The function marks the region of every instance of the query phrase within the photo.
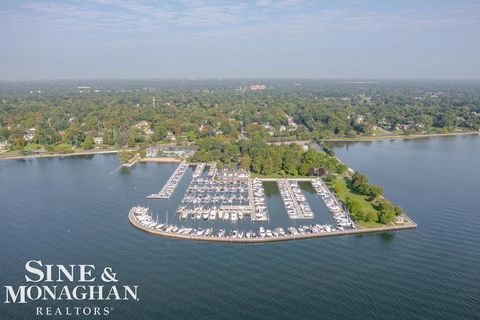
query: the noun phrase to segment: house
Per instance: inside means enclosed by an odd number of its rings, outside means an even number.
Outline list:
[[[176,138],[174,134],[170,131],[168,131],[166,137],[166,139],[172,141],[176,141]]]
[[[158,150],[158,149],[154,147],[150,147],[146,149],[146,157],[149,158],[153,158],[157,156]]]
[[[8,145],[8,141],[6,140],[2,140],[4,141],[0,141],[0,150],[2,150],[7,149]]]
[[[296,130],[298,126],[293,120],[290,116],[286,115],[287,119],[287,122],[289,127],[289,131],[294,131]]]
[[[25,130],[23,134],[23,137],[25,141],[29,141],[33,140],[34,136],[35,136],[36,130],[35,128],[31,128],[26,130]]]
[[[95,144],[103,144],[103,137],[94,137],[93,140]]]
[[[261,90],[265,90],[267,87],[266,85],[262,84],[254,84],[249,86],[249,89],[253,91]]]
[[[317,169],[311,166],[307,172],[307,176],[318,176],[316,177],[324,176],[326,173],[326,169],[322,168],[319,168]]]
[[[144,121],[141,121],[134,126],[139,129],[143,129],[148,126],[149,126],[149,123],[147,121],[143,120]]]
[[[150,128],[148,128],[144,130],[144,133],[147,135],[151,135],[155,132]]]
[[[151,135],[155,132],[150,128],[150,123],[144,120],[136,124],[135,125],[136,128],[143,131],[145,135]]]

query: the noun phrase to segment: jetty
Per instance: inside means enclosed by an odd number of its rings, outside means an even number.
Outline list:
[[[173,193],[176,187],[182,178],[189,166],[184,160],[176,169],[166,183],[159,193],[152,194],[146,197],[149,199],[169,199]]]

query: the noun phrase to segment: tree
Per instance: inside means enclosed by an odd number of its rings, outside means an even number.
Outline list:
[[[84,140],[85,139],[85,135],[82,129],[76,124],[72,124],[65,132],[63,138],[65,142],[70,144],[76,146],[80,145]]]
[[[373,198],[377,197],[378,196],[383,194],[383,188],[379,186],[375,185],[370,185],[369,188],[368,194]]]
[[[334,189],[336,194],[341,194],[345,189],[344,183],[343,185],[342,183],[337,181],[334,185]]]
[[[362,174],[357,171],[357,172],[354,173],[352,177],[352,181],[354,188],[358,188],[360,186],[368,184],[368,178]]]
[[[379,216],[378,218],[380,223],[387,224],[393,222],[395,218],[395,214],[394,211],[382,211]]]
[[[247,154],[243,154],[241,158],[240,163],[241,168],[248,171],[250,170],[251,159],[249,155]]]
[[[81,146],[82,148],[86,150],[94,148],[93,147],[94,142],[92,137],[91,136],[87,136]]]
[[[128,139],[127,146],[130,148],[135,147],[136,143],[135,145],[135,139],[134,135],[130,135]]]
[[[394,209],[395,215],[398,216],[403,214],[404,212],[404,210],[399,206],[395,206]]]

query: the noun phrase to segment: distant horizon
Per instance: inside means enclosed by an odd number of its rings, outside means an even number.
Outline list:
[[[165,78],[157,77],[159,78],[151,77],[120,77],[118,78],[18,78],[16,79],[0,78],[1,82],[17,82],[54,81],[116,81],[123,80],[121,81],[149,80],[172,81],[198,81],[219,80],[238,81],[242,80],[251,81],[291,80],[322,81],[345,81],[364,82],[387,81],[475,81],[480,81],[480,78],[361,78],[363,77],[355,78],[337,78],[333,77],[317,78],[293,77],[278,77],[274,78],[268,77],[213,77],[203,78],[173,77]]]

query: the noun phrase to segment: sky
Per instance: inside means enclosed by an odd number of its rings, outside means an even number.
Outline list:
[[[182,0],[177,1],[121,0],[0,0],[0,79],[33,79],[170,78],[307,78],[330,79],[339,78],[366,79],[480,79],[480,1],[445,0],[270,0],[236,1]]]

